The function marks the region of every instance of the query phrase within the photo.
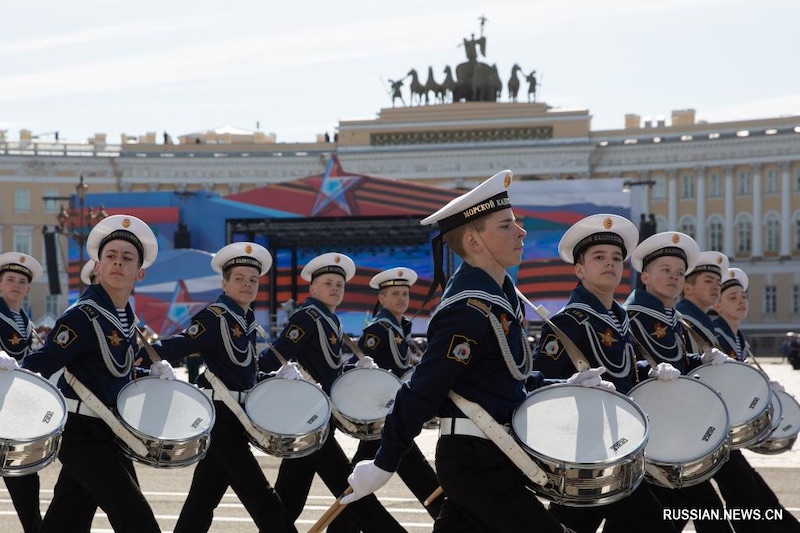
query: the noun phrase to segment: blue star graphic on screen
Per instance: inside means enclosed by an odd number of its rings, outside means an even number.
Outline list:
[[[361,176],[344,175],[340,166],[334,157],[328,161],[326,169],[322,176],[322,182],[316,196],[312,209],[311,216],[316,216],[333,203],[340,209],[348,215],[353,215],[352,210],[347,198],[347,191],[354,187],[361,180]]]

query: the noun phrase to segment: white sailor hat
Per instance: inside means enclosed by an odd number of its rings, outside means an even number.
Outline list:
[[[686,276],[706,272],[714,273],[721,277],[723,272],[727,272],[729,265],[729,261],[726,255],[716,251],[704,251],[699,254],[697,262],[695,266],[691,271],[687,271]]]
[[[614,245],[621,248],[626,261],[637,245],[639,234],[637,228],[629,219],[613,214],[595,214],[587,217],[572,225],[561,238],[558,248],[560,257],[567,263],[575,263],[582,253],[591,246],[605,244]]]
[[[268,272],[272,265],[272,257],[268,250],[262,246],[258,244],[250,242],[237,242],[228,245],[219,250],[214,256],[211,261],[212,269],[216,272],[223,273],[230,268],[237,266],[247,266],[252,267],[259,271],[259,276],[262,276]]]
[[[632,265],[637,272],[641,272],[650,262],[659,257],[668,256],[675,256],[683,259],[686,264],[686,272],[691,272],[696,265],[699,254],[699,247],[694,239],[683,233],[670,231],[655,234],[642,242],[634,250],[631,259]]]
[[[747,290],[749,283],[749,279],[746,273],[742,270],[738,268],[729,268],[723,277],[720,289],[720,292],[724,292],[727,289],[737,286],[741,286],[743,291]]]
[[[421,221],[422,226],[437,223],[442,234],[466,223],[499,210],[512,207],[508,196],[508,190],[513,178],[513,173],[509,170],[505,170],[496,174],[468,192],[454,199],[437,211]]]
[[[80,278],[84,285],[92,285],[93,283],[92,276],[93,278],[93,273],[96,262],[93,260],[88,260],[83,266],[81,270]]]
[[[381,289],[393,286],[409,287],[415,283],[418,277],[417,273],[411,269],[406,267],[395,267],[381,272],[373,277],[370,282],[370,287],[376,289]]]
[[[87,238],[87,250],[91,259],[98,261],[103,248],[110,241],[120,239],[131,243],[139,251],[141,263],[139,268],[146,268],[152,265],[158,253],[158,245],[155,235],[150,227],[144,222],[138,218],[130,215],[114,215],[103,219],[93,227]]]
[[[318,256],[309,261],[301,271],[301,278],[310,282],[319,276],[328,273],[337,274],[344,277],[345,281],[349,281],[354,276],[356,269],[354,261],[346,255],[335,252],[330,252]]]
[[[30,255],[18,252],[7,252],[0,255],[0,273],[7,272],[16,272],[25,275],[30,282],[34,281],[42,275],[43,271],[41,264],[34,258]]]

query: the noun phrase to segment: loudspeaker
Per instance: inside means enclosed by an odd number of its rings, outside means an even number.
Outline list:
[[[57,295],[61,294],[56,245],[56,234],[53,232],[46,232],[42,235],[44,236],[45,250],[50,295]]]
[[[187,227],[183,224],[179,222],[178,228],[174,235],[174,245],[175,249],[182,249],[191,248],[191,234]]]

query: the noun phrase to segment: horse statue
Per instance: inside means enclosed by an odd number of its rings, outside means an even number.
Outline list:
[[[518,72],[522,72],[521,68],[518,64],[514,64],[512,68],[510,77],[507,84],[509,101],[516,102],[521,83],[517,76]]]
[[[436,101],[439,101],[439,84],[437,84],[434,78],[433,71],[433,67],[429,65],[427,81],[424,86],[425,94],[425,104],[428,105],[429,103],[429,93],[432,92]]]
[[[410,90],[410,105],[414,106],[414,96],[417,95],[417,103],[421,105],[423,97],[427,97],[427,90],[423,84],[419,82],[417,71],[415,69],[411,69],[407,75],[407,77],[411,77],[411,81],[409,86]]]
[[[528,90],[528,102],[536,102],[536,90],[538,85],[536,75],[536,70],[534,70],[525,78],[529,85]]]
[[[448,92],[449,94],[449,101],[452,102],[454,101],[453,95],[456,84],[455,80],[454,80],[451,67],[449,65],[444,68],[443,72],[445,75],[445,80],[441,83],[439,87],[442,92],[442,102],[448,102]]]

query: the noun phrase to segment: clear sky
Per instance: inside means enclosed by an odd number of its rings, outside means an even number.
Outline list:
[[[391,107],[388,80],[400,78],[414,67],[424,79],[432,65],[437,81],[443,81],[442,68],[465,61],[462,39],[480,31],[478,18],[485,14],[486,63],[497,65],[504,84],[515,62],[526,72],[536,69],[542,83],[539,100],[557,108],[589,108],[594,130],[623,127],[625,113],[669,117],[673,109],[696,108],[698,120],[714,121],[800,114],[800,70],[798,66],[800,3],[796,0],[412,0],[401,1],[241,0],[143,0],[124,2],[101,0],[46,0],[38,2],[5,2],[0,13],[0,127],[14,140],[23,127],[43,136],[58,129],[61,139],[85,140],[96,132],[106,132],[109,142],[118,142],[120,134],[137,135],[150,131],[176,136],[225,125],[276,133],[279,142],[313,141],[317,133],[333,132],[339,120],[372,118],[384,107]]]

